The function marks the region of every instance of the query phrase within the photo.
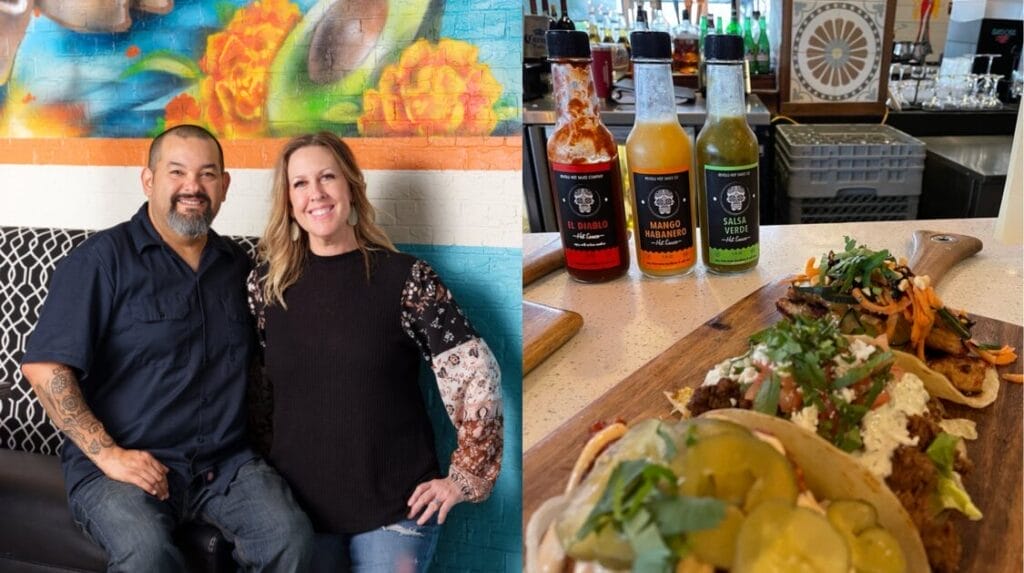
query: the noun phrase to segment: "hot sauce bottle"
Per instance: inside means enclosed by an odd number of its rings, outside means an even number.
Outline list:
[[[602,282],[620,277],[629,269],[629,257],[621,179],[618,163],[617,146],[611,133],[601,122],[592,74],[589,38],[583,31],[550,30],[546,33],[557,118],[554,130],[547,141],[547,153],[550,166],[567,270],[571,277],[582,282]]]
[[[700,202],[699,212],[703,262],[709,271],[720,273],[740,272],[755,267],[759,259],[759,229],[758,142],[746,120],[743,65],[743,42],[740,36],[722,34],[707,36],[705,46],[707,69],[707,118],[696,140],[698,198]]]
[[[636,95],[636,117],[634,126],[627,139],[626,150],[634,195],[635,244],[639,269],[646,275],[656,277],[672,276],[692,270],[696,261],[695,206],[691,168],[692,160],[692,142],[677,120],[671,73],[672,43],[668,33],[653,31],[636,31],[631,34]]]

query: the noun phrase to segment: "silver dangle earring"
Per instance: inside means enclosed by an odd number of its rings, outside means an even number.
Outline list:
[[[352,204],[350,207],[350,211],[347,218],[347,225],[354,227],[358,224],[359,218],[358,212]]]
[[[290,237],[293,242],[297,242],[301,235],[301,230],[298,224],[293,220],[292,220],[290,224]]]

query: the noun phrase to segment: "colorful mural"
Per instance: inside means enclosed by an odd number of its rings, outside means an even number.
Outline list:
[[[348,136],[485,136],[518,134],[520,120],[518,97],[519,54],[506,46],[519,12],[476,0],[87,0],[72,2],[53,0],[0,0],[0,137],[145,137],[177,123],[201,123],[225,139],[280,137],[326,128]]]

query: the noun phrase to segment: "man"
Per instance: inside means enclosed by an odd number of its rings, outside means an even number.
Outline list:
[[[184,125],[171,128],[153,140],[141,180],[147,201],[130,221],[96,234],[66,257],[55,270],[45,305],[22,362],[22,370],[53,422],[66,435],[61,457],[69,503],[75,520],[108,554],[110,571],[182,571],[185,560],[172,542],[171,533],[180,522],[197,518],[217,526],[235,546],[234,558],[247,571],[305,571],[312,551],[312,528],[281,477],[254,453],[246,441],[245,407],[246,371],[255,346],[244,296],[244,281],[251,263],[239,246],[208,229],[225,197],[231,177],[223,169],[223,153],[215,137],[200,127]]]

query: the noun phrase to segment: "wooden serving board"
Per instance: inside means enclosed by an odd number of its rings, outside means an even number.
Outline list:
[[[589,429],[594,422],[620,419],[632,422],[645,418],[670,416],[671,406],[663,394],[684,386],[698,387],[711,367],[726,358],[741,354],[748,348],[747,336],[781,319],[773,303],[784,294],[787,284],[780,282],[770,284],[747,296],[682,339],[593,402],[527,451],[524,456],[523,501],[524,526],[541,502],[562,492],[573,464],[589,435]],[[963,547],[962,572],[1020,571],[1022,556],[1022,391],[1022,385],[1003,382],[997,402],[981,411],[947,403],[948,416],[968,418],[976,422],[979,438],[966,447],[975,467],[965,478],[965,485],[985,517],[977,522],[961,521],[959,526]],[[1024,344],[1024,328],[986,317],[973,317],[978,321],[973,332],[979,340],[1006,343],[1016,347],[1019,354]],[[1000,368],[1000,372],[1022,372],[1022,359]]]
[[[524,376],[577,333],[582,326],[584,320],[579,313],[523,300],[523,372]]]
[[[523,255],[523,264],[522,283],[524,287],[547,274],[564,266],[565,259],[560,236],[556,233],[552,233],[553,238],[542,246]]]

